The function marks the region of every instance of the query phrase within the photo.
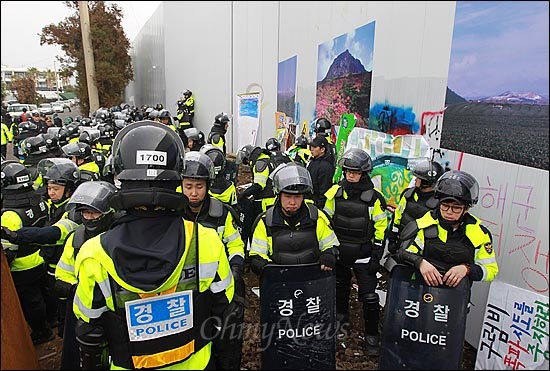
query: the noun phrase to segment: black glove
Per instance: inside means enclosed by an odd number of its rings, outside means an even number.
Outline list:
[[[389,232],[388,239],[388,250],[391,254],[395,254],[397,251],[399,247],[398,242],[398,233],[396,232]]]
[[[380,260],[382,257],[384,249],[383,250],[383,245],[382,240],[375,240],[372,246],[372,248],[371,257],[369,262],[368,271],[371,275],[377,273],[380,267]]]
[[[2,226],[1,229],[1,238],[6,240],[13,244],[17,244],[18,238],[18,232],[16,231],[12,231],[6,227]]]
[[[233,275],[235,286],[235,296],[236,296],[240,297],[235,299],[237,299],[242,300],[244,304],[245,290],[245,286],[243,276],[243,265],[239,264],[232,264],[230,267]]]
[[[269,262],[261,257],[257,255],[252,255],[250,258],[250,267],[253,272],[258,275],[260,275],[263,269]]]
[[[422,262],[423,258],[421,255],[415,254],[406,250],[402,248],[397,251],[397,252],[394,257],[397,262],[402,264],[406,264],[414,266],[418,270],[421,262]]]
[[[336,257],[334,253],[333,248],[331,248],[322,252],[319,258],[319,261],[320,265],[324,265],[325,266],[334,269],[336,264]]]

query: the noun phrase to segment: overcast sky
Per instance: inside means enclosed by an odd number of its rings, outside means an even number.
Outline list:
[[[38,35],[42,32],[42,28],[52,23],[56,25],[67,17],[73,14],[74,10],[69,8],[61,1],[1,1],[1,64],[14,67],[49,69],[54,70],[54,62],[58,63],[55,55],[64,55],[60,47],[56,45],[46,45],[40,46],[40,39]],[[107,1],[106,3],[117,3],[123,12],[122,25],[128,38],[132,42],[143,26],[160,5],[161,1]]]

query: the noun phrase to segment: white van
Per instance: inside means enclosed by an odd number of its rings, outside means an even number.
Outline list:
[[[17,103],[9,106],[7,110],[8,110],[8,112],[12,118],[13,119],[22,115],[23,113],[23,109],[26,108],[28,113],[32,112],[33,110],[37,110],[37,105],[31,104],[25,104]]]

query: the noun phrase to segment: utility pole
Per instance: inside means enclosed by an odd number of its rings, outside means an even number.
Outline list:
[[[95,64],[91,39],[90,36],[90,22],[87,1],[78,1],[81,28],[85,63],[87,87],[88,89],[90,113],[96,111],[99,107],[98,90],[95,81]],[[90,116],[88,112],[88,116]]]

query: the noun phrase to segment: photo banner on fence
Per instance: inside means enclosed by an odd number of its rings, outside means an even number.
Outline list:
[[[238,105],[237,114],[238,140],[238,150],[249,144],[256,145],[256,140],[259,128],[260,108],[260,92],[250,92],[252,93],[241,94],[237,95],[237,101]]]

